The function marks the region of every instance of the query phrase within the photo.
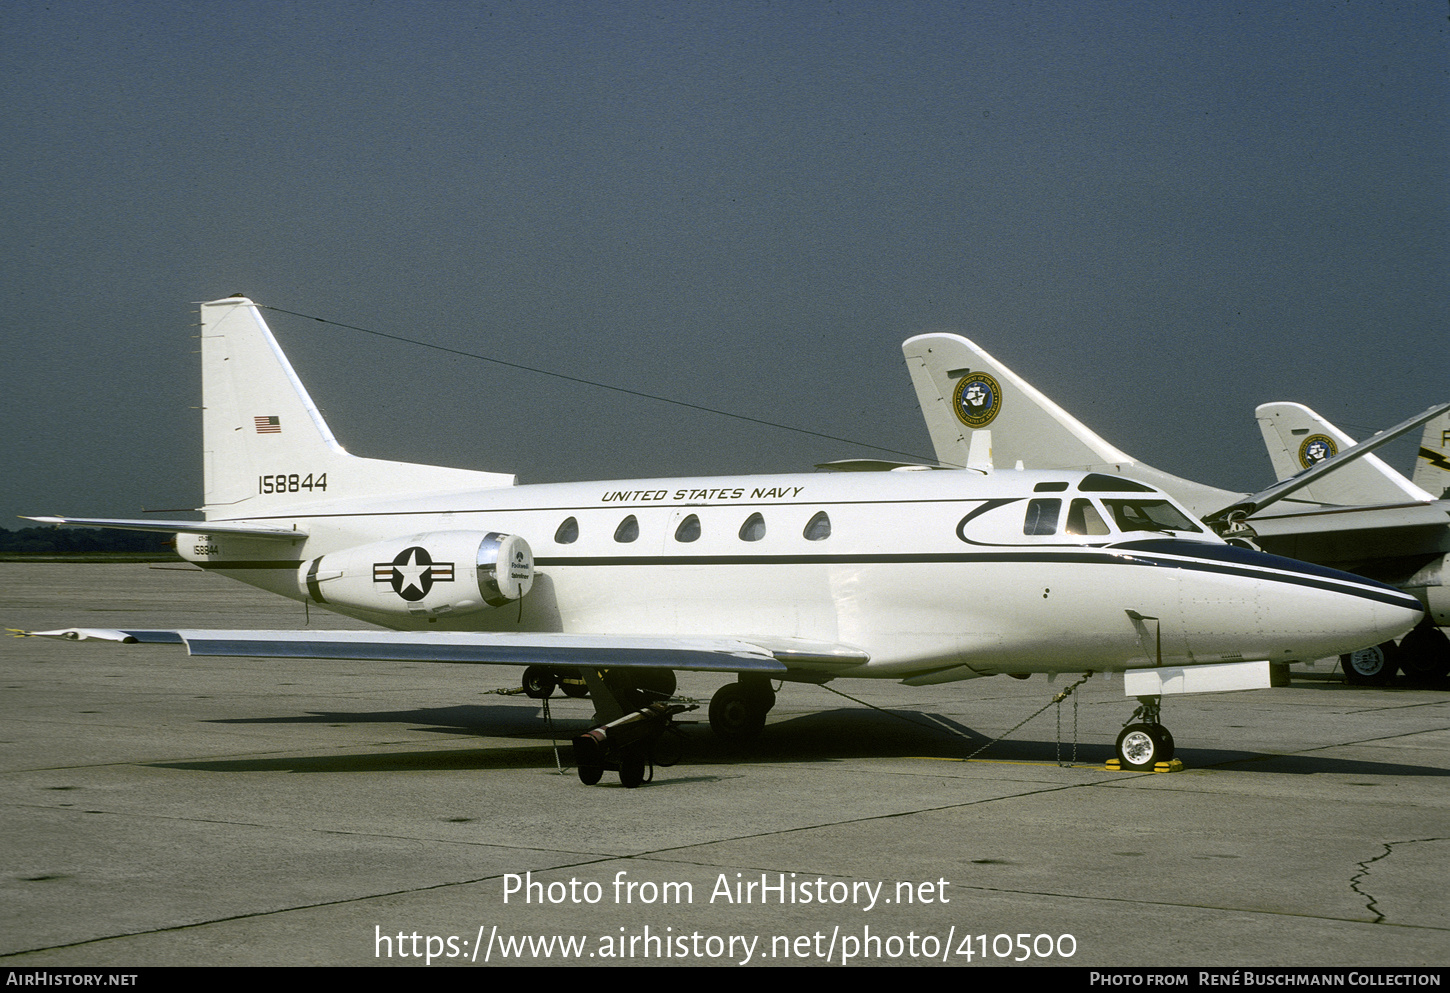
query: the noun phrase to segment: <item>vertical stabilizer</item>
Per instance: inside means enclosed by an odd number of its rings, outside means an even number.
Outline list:
[[[990,428],[992,457],[998,465],[1022,464],[1028,469],[1074,469],[1124,475],[1162,488],[1201,515],[1232,503],[1236,494],[1180,478],[1145,465],[1117,449],[971,341],[956,334],[936,333],[913,337],[903,343],[903,351],[938,460],[944,465],[961,467],[970,463],[973,434]]]
[[[1356,444],[1354,440],[1307,406],[1295,403],[1277,402],[1258,406],[1255,414],[1278,480],[1285,480]],[[1331,472],[1299,491],[1295,498],[1342,506],[1357,506],[1402,503],[1407,501],[1428,502],[1432,496],[1391,468],[1374,454],[1366,454]]]
[[[200,304],[203,377],[203,413],[205,509],[208,519],[271,516],[344,500],[472,490],[513,485],[514,476],[500,474],[361,458],[350,455],[339,445],[252,301],[238,296]]]
[[[1450,499],[1450,412],[1428,422],[1425,426],[1413,476],[1414,484],[1436,497]]]

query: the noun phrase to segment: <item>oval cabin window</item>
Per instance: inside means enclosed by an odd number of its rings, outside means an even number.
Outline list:
[[[766,535],[766,526],[762,515],[758,512],[750,515],[741,527],[739,534],[741,540],[753,542],[761,540]]]
[[[698,516],[691,514],[681,521],[675,533],[675,540],[684,543],[693,542],[699,539],[701,535],[701,525]]]
[[[579,534],[578,521],[572,516],[561,523],[555,534],[554,541],[559,544],[568,544],[576,541]]]
[[[831,534],[831,523],[827,513],[823,511],[816,513],[807,524],[802,535],[809,541],[819,541],[828,538]]]
[[[622,543],[634,542],[639,536],[639,527],[637,519],[634,515],[628,515],[619,525],[614,535],[614,541]]]

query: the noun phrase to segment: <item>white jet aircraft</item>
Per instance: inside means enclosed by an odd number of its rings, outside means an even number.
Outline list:
[[[821,683],[843,677],[886,678],[927,685],[999,674],[1125,672],[1125,690],[1142,704],[1117,741],[1118,756],[1128,768],[1145,769],[1171,757],[1175,745],[1158,718],[1162,693],[1267,687],[1269,662],[1337,655],[1401,635],[1420,618],[1420,603],[1397,589],[1356,576],[1230,546],[1156,487],[1100,472],[995,470],[981,451],[968,471],[852,472],[519,485],[509,475],[355,458],[340,447],[250,299],[234,297],[201,304],[206,522],[35,518],[60,523],[175,531],[180,554],[201,567],[288,597],[377,624],[391,631],[117,631],[74,629],[46,634],[185,644],[193,655],[524,664],[525,682],[546,693],[559,675],[582,675],[602,721],[618,717],[655,694],[673,693],[675,669],[736,674],[711,700],[710,723],[727,740],[758,734],[775,699],[774,681]]]
[[[1401,660],[1415,677],[1432,682],[1450,669],[1450,652],[1434,624],[1450,624],[1450,568],[1450,504],[1395,473],[1370,451],[1415,427],[1426,424],[1420,462],[1427,487],[1450,481],[1436,466],[1449,437],[1444,403],[1358,444],[1300,405],[1266,405],[1257,412],[1280,482],[1256,495],[1237,494],[1171,475],[1140,462],[1111,445],[970,340],[955,334],[937,333],[910,338],[902,347],[938,458],[944,464],[969,465],[973,445],[989,430],[996,460],[1041,470],[1068,468],[1112,474],[1152,484],[1181,500],[1201,519],[1227,537],[1270,552],[1373,577],[1418,596],[1430,614],[1402,646]],[[1347,679],[1358,682],[1393,645],[1390,641],[1358,653],[1341,653]],[[1378,667],[1375,676],[1392,677],[1395,669]]]

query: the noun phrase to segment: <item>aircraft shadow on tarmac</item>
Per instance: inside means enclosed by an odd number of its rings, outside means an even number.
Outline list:
[[[448,735],[507,738],[536,744],[464,749],[355,752],[322,756],[307,755],[151,763],[155,767],[214,772],[275,771],[321,773],[540,768],[551,772],[555,767],[554,745],[565,768],[573,767],[570,738],[591,726],[585,717],[553,715],[552,730],[540,710],[525,707],[460,705],[451,707],[369,712],[324,712],[290,716],[231,719],[214,722],[230,724],[314,724],[340,727],[362,724],[408,724],[413,729]],[[770,722],[759,739],[747,746],[731,746],[713,736],[703,718],[683,721],[684,755],[668,779],[676,781],[692,767],[717,767],[767,763],[809,763],[876,758],[965,759],[989,740],[984,735],[941,715],[912,711],[881,711],[845,708],[793,716]],[[1178,753],[1186,769],[1293,774],[1334,774],[1449,777],[1448,769],[1318,755],[1257,753],[1246,749],[1182,748]],[[1114,752],[1108,743],[1058,742],[1050,738],[1017,738],[993,743],[975,761],[1009,763],[1102,765]]]

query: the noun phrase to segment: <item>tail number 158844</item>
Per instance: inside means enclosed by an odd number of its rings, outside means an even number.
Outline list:
[[[298,474],[259,475],[259,493],[264,494],[327,491],[327,478],[326,473],[316,475],[309,473],[304,477]]]

